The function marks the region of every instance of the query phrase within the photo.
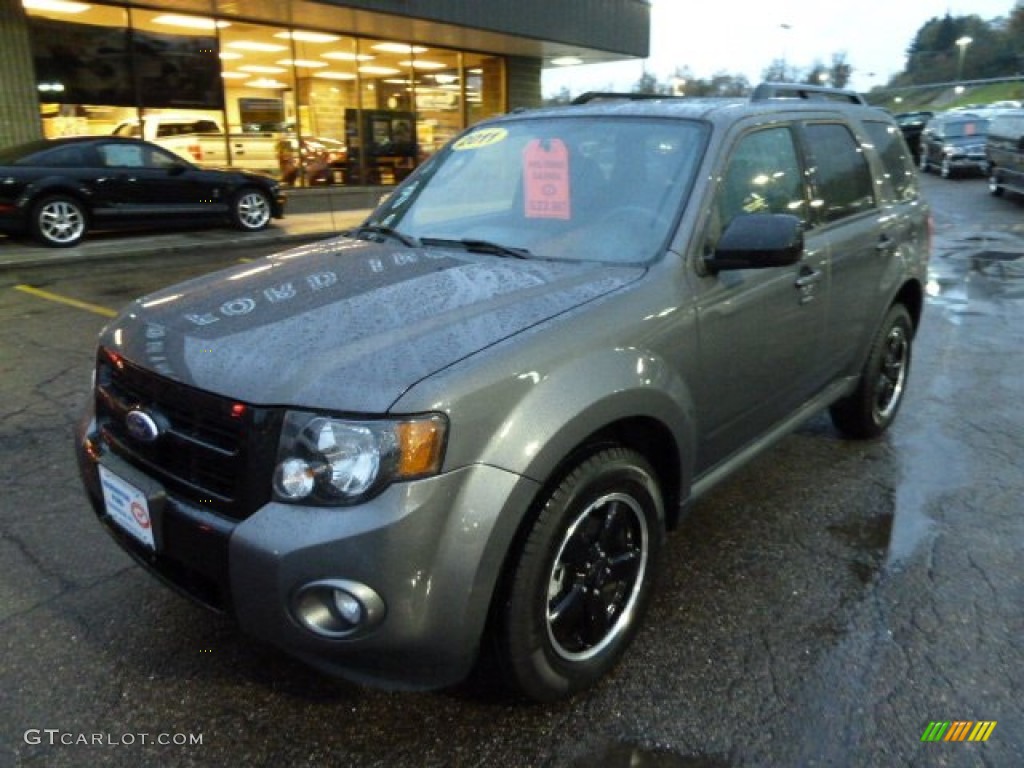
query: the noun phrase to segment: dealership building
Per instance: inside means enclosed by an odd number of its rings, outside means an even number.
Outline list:
[[[40,137],[107,134],[134,125],[136,134],[158,139],[157,128],[186,131],[197,126],[222,135],[230,165],[246,166],[247,137],[277,137],[283,154],[327,147],[344,157],[336,183],[393,183],[464,128],[490,116],[541,103],[541,70],[552,67],[642,58],[648,55],[650,12],[648,0],[216,0],[105,3],[80,0],[6,0],[0,4],[0,147]]]

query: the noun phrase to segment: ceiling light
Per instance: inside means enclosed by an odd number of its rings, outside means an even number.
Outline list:
[[[562,56],[551,59],[551,64],[558,66],[572,66],[581,64],[584,62],[581,58],[574,56]]]
[[[279,52],[287,50],[287,46],[282,45],[262,43],[251,41],[237,41],[228,43],[226,47],[242,50],[265,52]]]
[[[314,77],[338,80],[355,80],[357,76],[351,73],[328,71],[322,71],[314,73]]]
[[[297,30],[293,31],[283,31],[275,34],[274,38],[289,39],[303,42],[316,43],[327,43],[334,42],[341,39],[339,36],[325,33],[314,32],[308,31]]]
[[[408,54],[415,54],[427,52],[429,49],[425,47],[408,45],[408,44],[383,42],[370,46],[375,50],[391,53]]]
[[[439,62],[424,60],[407,60],[405,61],[400,61],[399,64],[406,67],[412,67],[418,69],[441,69],[448,68],[449,65]]]
[[[231,26],[228,22],[215,20],[210,18],[169,14],[155,17],[152,21],[159,24],[182,27],[193,29],[210,30]]]
[[[279,74],[287,71],[286,68],[273,66],[251,65],[238,66],[239,71],[260,74]]]
[[[313,60],[301,59],[285,59],[277,61],[278,64],[286,66],[292,66],[302,68],[318,68],[327,66],[327,62]]]
[[[248,87],[270,89],[284,89],[289,87],[287,84],[270,78],[259,78],[248,82],[244,85]]]
[[[365,65],[358,68],[359,72],[364,74],[385,75],[389,75],[398,74],[401,70],[393,68],[379,66]]]
[[[324,58],[335,60],[352,61],[366,61],[375,59],[374,55],[365,54],[356,54],[351,52],[335,51],[330,52],[326,52],[319,54]]]
[[[226,71],[221,74],[222,78],[227,79],[248,79],[249,75],[245,73]]]
[[[225,52],[223,51],[219,53],[219,58],[223,60],[235,60],[243,58],[242,54],[235,52]]]
[[[25,9],[31,10],[73,14],[85,12],[91,8],[89,4],[78,2],[72,2],[68,0],[22,0],[22,4]]]

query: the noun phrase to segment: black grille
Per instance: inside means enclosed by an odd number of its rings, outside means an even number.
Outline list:
[[[234,520],[244,519],[269,500],[274,459],[282,415],[278,409],[257,408],[181,384],[134,365],[105,350],[100,350],[97,366],[96,395],[97,423],[105,442],[113,452],[163,484],[168,491],[196,506]],[[126,427],[125,416],[134,409],[142,409],[152,416],[161,427],[160,437],[151,443],[131,437]]]

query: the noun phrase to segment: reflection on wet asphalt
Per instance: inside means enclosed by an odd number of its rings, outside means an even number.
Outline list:
[[[570,762],[566,768],[731,768],[732,763],[722,758],[711,756],[682,756],[667,750],[648,750],[625,744],[615,745],[600,753],[586,755]]]

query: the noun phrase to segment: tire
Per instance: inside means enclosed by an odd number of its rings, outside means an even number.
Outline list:
[[[663,498],[651,466],[638,452],[617,446],[604,448],[578,463],[547,496],[520,549],[509,566],[494,629],[497,655],[508,685],[518,693],[542,703],[566,697],[593,686],[616,664],[635,634],[652,593],[664,534]]]
[[[904,397],[912,356],[913,325],[909,314],[903,305],[898,304],[891,307],[873,342],[857,388],[850,396],[836,402],[830,407],[830,415],[836,428],[849,437],[860,439],[875,438],[882,434],[894,420]]]
[[[999,197],[1004,194],[1004,188],[1001,184],[996,170],[993,167],[990,171],[988,178],[988,190],[992,196]]]
[[[272,217],[272,205],[269,196],[257,188],[247,188],[240,191],[232,203],[230,216],[232,225],[238,229],[252,232],[262,230],[268,226]]]
[[[71,247],[77,245],[84,237],[88,228],[88,219],[86,209],[78,199],[67,195],[51,195],[40,200],[32,208],[30,227],[33,237],[42,244],[51,247]]]

